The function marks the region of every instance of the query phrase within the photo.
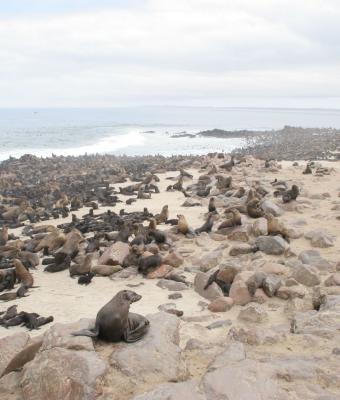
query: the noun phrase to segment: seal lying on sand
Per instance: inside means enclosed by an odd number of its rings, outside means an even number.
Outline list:
[[[115,295],[112,300],[100,309],[97,315],[94,330],[82,330],[71,334],[75,336],[81,336],[98,337],[101,339],[112,342],[123,340],[129,343],[135,342],[141,339],[146,333],[149,327],[149,321],[144,317],[138,314],[129,313],[129,308],[131,303],[139,301],[143,297],[130,290],[122,290]]]

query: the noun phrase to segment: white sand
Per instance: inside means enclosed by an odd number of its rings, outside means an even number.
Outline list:
[[[68,270],[56,273],[49,273],[43,272],[43,267],[39,266],[37,270],[33,272],[35,283],[39,287],[30,290],[29,296],[12,302],[1,302],[0,310],[4,310],[11,305],[17,304],[20,311],[36,312],[44,316],[54,315],[54,322],[72,322],[82,318],[94,318],[98,310],[121,289],[132,289],[143,296],[142,300],[132,305],[131,310],[145,315],[149,313],[157,312],[157,308],[160,304],[176,302],[178,309],[184,311],[184,317],[206,315],[211,316],[207,323],[212,322],[216,319],[235,319],[240,308],[235,307],[227,313],[213,314],[206,310],[202,312],[198,301],[207,301],[191,289],[182,291],[183,298],[175,301],[169,300],[167,296],[171,293],[156,286],[157,280],[149,280],[139,277],[122,281],[114,281],[106,277],[95,277],[90,285],[86,287],[77,284],[77,279],[71,279]],[[234,181],[263,179],[268,182],[276,178],[298,183],[306,193],[313,194],[328,192],[331,197],[323,200],[312,200],[302,196],[297,200],[301,205],[305,203],[306,207],[301,214],[294,212],[285,212],[282,220],[293,221],[297,218],[306,220],[307,224],[300,227],[306,232],[315,228],[324,228],[339,237],[340,232],[340,221],[335,219],[335,215],[340,215],[340,211],[331,211],[331,207],[335,204],[340,204],[338,196],[340,189],[340,182],[339,177],[340,163],[330,163],[330,167],[335,168],[335,172],[330,175],[320,178],[309,175],[302,175],[304,163],[300,163],[301,167],[292,167],[292,162],[282,162],[283,168],[279,173],[262,172],[260,176],[256,169],[240,167],[234,168],[233,173]],[[164,178],[178,175],[174,171],[164,174],[158,174],[161,179],[158,185],[161,193],[153,195],[151,200],[139,200],[129,206],[120,202],[115,208],[109,207],[102,207],[95,213],[100,213],[110,208],[117,212],[123,207],[127,212],[134,211],[141,211],[145,206],[153,213],[158,213],[164,204],[169,204],[170,218],[176,218],[177,214],[181,213],[185,215],[190,225],[196,228],[202,224],[207,210],[207,199],[202,199],[203,206],[187,208],[180,205],[186,200],[181,192],[166,192],[165,188],[173,182]],[[182,332],[182,341],[192,337],[199,337],[204,340],[209,340],[219,336],[223,338],[226,334],[226,330],[202,331],[202,327],[194,323],[185,323]],[[180,246],[196,249],[196,256],[209,252],[218,247],[222,243],[212,241],[213,248],[206,249],[195,246],[192,240],[182,239]],[[326,249],[317,249],[326,258],[335,261],[339,260],[340,250],[338,238],[336,246]],[[302,250],[311,248],[309,241],[302,238],[297,240],[292,240],[291,247],[297,254]],[[0,337],[6,336],[12,333],[26,331],[23,327],[15,327],[7,329],[0,326]],[[70,218],[47,221],[43,224],[58,224],[71,221]],[[32,331],[31,335],[39,335],[52,325],[48,324],[37,331]],[[89,210],[84,208],[76,213],[81,216]],[[193,258],[185,260],[185,265],[191,266]],[[139,284],[143,284],[135,288],[129,288],[127,284]],[[192,281],[195,274],[186,273],[188,279]],[[191,170],[196,179],[199,172]],[[22,232],[20,227],[15,233]],[[192,182],[185,182],[185,186]]]

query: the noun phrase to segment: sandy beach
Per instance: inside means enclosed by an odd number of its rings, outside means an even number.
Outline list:
[[[89,286],[77,285],[77,277],[71,278],[68,269],[53,273],[45,272],[41,263],[34,269],[30,269],[34,279],[34,287],[28,290],[27,297],[1,303],[2,312],[12,305],[18,305],[18,311],[35,312],[46,317],[50,315],[54,317],[53,323],[44,325],[37,330],[29,331],[30,338],[45,341],[54,326],[70,326],[80,319],[94,319],[99,309],[121,290],[132,290],[142,296],[141,300],[131,305],[130,311],[152,318],[162,310],[171,308],[184,313],[180,318],[163,312],[159,315],[169,315],[178,321],[176,345],[186,366],[186,381],[204,378],[208,366],[229,342],[243,343],[248,358],[258,363],[268,360],[269,354],[274,354],[273,365],[281,360],[289,348],[297,364],[302,354],[304,359],[314,362],[314,349],[306,345],[307,336],[290,334],[291,324],[300,312],[312,312],[316,286],[327,296],[339,295],[339,286],[327,283],[333,275],[336,280],[339,257],[339,218],[340,213],[339,186],[340,162],[324,162],[315,165],[313,174],[303,175],[306,165],[305,161],[292,161],[273,162],[269,168],[265,168],[264,161],[249,157],[244,162],[234,165],[231,172],[225,172],[221,168],[223,161],[215,157],[202,157],[186,170],[193,178],[183,178],[183,187],[190,191],[190,198],[200,204],[190,207],[182,206],[187,199],[181,191],[167,191],[167,187],[176,183],[181,175],[181,169],[157,173],[159,193],[152,193],[151,199],[139,199],[130,205],[124,203],[130,197],[118,195],[123,202],[112,207],[100,205],[93,213],[98,216],[109,210],[118,214],[122,208],[128,213],[139,212],[145,207],[155,216],[166,203],[169,209],[168,219],[173,219],[182,213],[192,229],[199,228],[207,218],[208,205],[211,194],[205,197],[195,195],[195,187],[211,165],[216,165],[219,171],[212,175],[212,192],[217,200],[217,212],[212,232],[184,236],[162,222],[157,228],[173,239],[170,245],[182,260],[182,264],[173,270],[188,282],[187,286],[174,291],[159,286],[160,279],[148,279],[140,274],[121,279],[116,273],[109,277],[95,276]],[[214,176],[232,176],[232,193],[239,187],[251,188],[260,186],[267,191],[265,198],[280,214],[278,219],[288,233],[285,250],[276,255],[270,251],[243,252],[243,247],[258,240],[254,234],[255,219],[242,213],[242,226],[230,228],[227,234],[222,235],[216,230],[223,218],[223,211],[234,198],[219,194]],[[269,298],[259,287],[254,297],[244,300],[245,293],[230,288],[229,296],[232,305],[218,312],[213,298],[208,298],[197,285],[197,275],[202,274],[207,277],[217,270],[226,270],[236,263],[239,269],[232,286],[261,271],[280,280],[282,293]],[[115,399],[130,399],[155,387],[149,377],[139,384],[124,375],[116,376],[110,366],[100,392],[103,399],[110,395]],[[320,257],[327,262],[328,268],[310,267],[318,282],[312,285],[295,281],[295,276],[303,251],[315,249]],[[295,200],[284,204],[280,197],[273,197],[275,180],[285,182],[288,188],[295,184],[299,189],[299,197]],[[320,349],[319,354],[328,369],[327,358],[339,335],[335,333],[325,338],[319,336],[313,337],[314,345]],[[103,361],[109,357],[112,351],[122,347],[95,340],[95,352]],[[8,335],[19,335],[27,331],[25,327],[17,326],[6,328],[0,325],[0,337],[7,341]],[[72,221],[71,214],[66,218],[52,219],[35,223],[34,226],[67,224]],[[331,244],[312,246],[309,232],[320,232],[323,240],[331,240]],[[296,399],[291,393],[298,393],[301,388],[289,388],[276,379],[277,390],[289,391],[287,399]],[[82,207],[72,213],[80,220],[89,213],[90,207]],[[25,242],[31,238],[22,235],[23,226],[9,231]],[[135,182],[128,179],[123,183],[109,185],[113,189],[126,188]],[[335,393],[339,389],[338,382],[324,387],[325,393]],[[165,383],[170,380],[153,371],[159,383]],[[22,372],[13,372],[2,379],[12,376],[20,377]],[[182,391],[175,386],[173,394],[181,396]],[[175,293],[181,294],[175,300],[168,297]],[[161,254],[165,257],[169,251],[162,249]],[[85,240],[93,234],[84,234]],[[221,290],[213,283],[215,291]],[[233,255],[233,248],[240,252]],[[111,391],[118,384],[119,390]],[[22,370],[27,371],[29,364]]]

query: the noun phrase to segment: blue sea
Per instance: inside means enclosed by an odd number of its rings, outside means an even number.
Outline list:
[[[156,106],[158,107],[135,107],[92,109],[0,109],[0,160],[4,160],[11,156],[18,157],[27,153],[45,157],[54,155],[77,155],[101,153],[134,155],[161,154],[166,156],[174,154],[202,154],[215,151],[230,151],[245,144],[244,139],[192,138],[171,138],[172,134],[185,133],[196,133],[203,130],[216,128],[228,130],[257,130],[280,129],[285,125],[307,127],[327,127],[340,128],[340,109],[285,109],[190,107]]]

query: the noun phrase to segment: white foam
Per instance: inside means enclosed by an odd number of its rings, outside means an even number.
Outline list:
[[[142,146],[145,141],[144,135],[138,131],[132,131],[123,135],[115,135],[102,138],[96,143],[90,145],[86,145],[78,147],[74,147],[62,149],[53,148],[33,148],[35,147],[20,149],[0,151],[0,160],[6,160],[11,156],[17,158],[19,158],[25,154],[32,154],[38,157],[49,157],[53,154],[60,156],[60,155],[67,156],[77,156],[87,154],[98,154],[108,153],[131,146]]]

